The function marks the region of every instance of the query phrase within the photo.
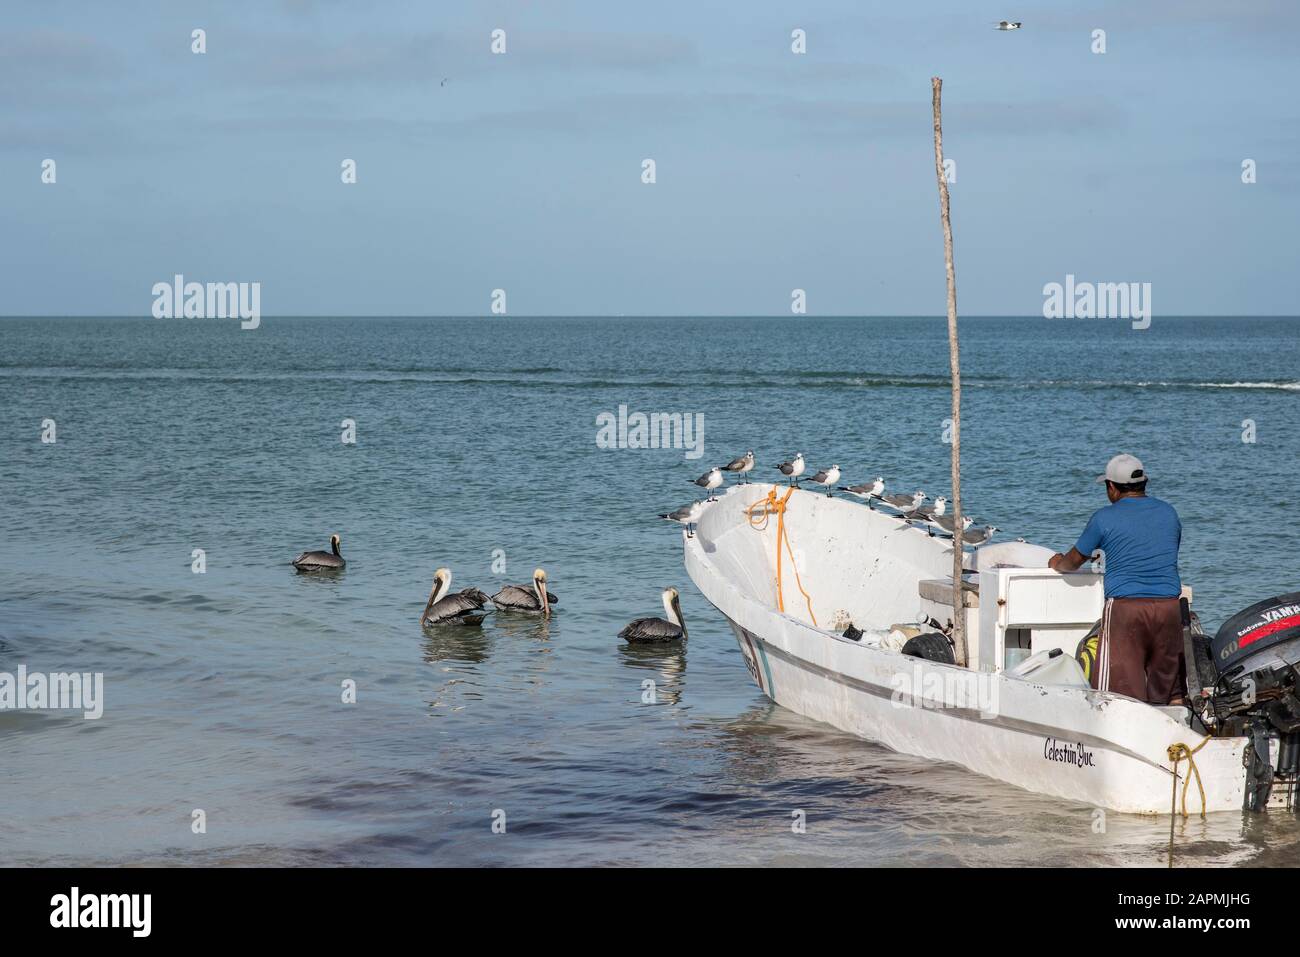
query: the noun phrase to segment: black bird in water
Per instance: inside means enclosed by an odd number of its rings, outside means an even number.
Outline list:
[[[521,585],[507,585],[490,598],[493,604],[503,610],[540,613],[549,619],[551,613],[550,604],[558,602],[558,598],[547,590],[547,577],[543,568],[537,568],[534,572],[531,586]]]
[[[662,599],[668,620],[657,618],[643,618],[632,621],[617,636],[630,643],[660,643],[687,639],[687,633],[680,605],[680,597],[676,588],[670,587],[663,590]]]
[[[346,566],[346,562],[341,555],[340,548],[340,536],[333,533],[330,537],[331,551],[312,551],[304,552],[290,563],[300,571],[324,571],[341,570]]]
[[[478,588],[467,588],[457,593],[450,593],[451,574],[448,568],[438,568],[435,573],[433,586],[420,620],[422,626],[455,625],[477,626],[481,624],[485,617],[481,611],[490,599]]]

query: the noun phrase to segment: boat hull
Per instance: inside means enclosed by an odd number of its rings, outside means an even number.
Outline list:
[[[751,557],[761,554],[737,536],[756,534],[745,519],[744,508],[765,494],[764,486],[752,486],[725,495],[702,516],[697,536],[684,538],[686,568],[699,590],[730,622],[754,682],[769,698],[790,710],[904,753],[955,764],[1026,789],[1114,811],[1147,814],[1170,813],[1173,794],[1181,798],[1189,761],[1180,760],[1176,790],[1170,746],[1198,747],[1194,759],[1205,793],[1205,811],[1239,810],[1243,803],[1245,738],[1205,739],[1165,711],[1123,696],[1063,685],[1040,685],[1026,680],[931,662],[844,638],[791,613],[779,611],[770,600],[772,568]],[[853,503],[841,502],[848,513],[832,516],[837,535],[851,534]],[[1189,813],[1203,809],[1195,780],[1186,795]],[[738,575],[733,563],[737,554],[748,555],[751,567]],[[805,550],[818,531],[804,526],[798,531]]]

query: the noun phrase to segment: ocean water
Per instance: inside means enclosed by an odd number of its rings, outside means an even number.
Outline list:
[[[953,864],[1162,865],[1169,850],[1169,822],[1113,814],[1097,835],[1090,810],[866,743],[771,705],[751,682],[730,630],[683,573],[679,530],[654,516],[692,499],[687,480],[751,447],[765,466],[798,449],[817,467],[839,463],[848,482],[884,475],[891,488],[947,493],[947,350],[943,319],[468,318],[464,319],[267,319],[254,331],[223,320],[5,319],[0,333],[0,670],[104,672],[104,717],[0,711],[2,864]],[[1014,535],[1064,549],[1105,496],[1091,480],[1114,451],[1135,451],[1184,520],[1182,572],[1210,629],[1250,602],[1299,587],[1300,321],[1282,318],[1160,319],[1141,332],[1122,322],[970,317],[962,320],[964,497],[967,510]],[[560,602],[550,622],[497,613],[480,629],[424,633],[416,622],[438,565],[490,593],[544,565]],[[1223,814],[1176,824],[1175,861],[1200,864],[1290,863],[1300,832],[1295,819]],[[599,448],[596,418],[623,405],[630,411],[703,414],[703,450]],[[659,590],[678,584],[692,635],[685,648],[633,650],[615,637],[630,618],[660,613]],[[303,549],[324,547],[337,531],[349,568],[333,580],[298,576],[287,562]],[[644,678],[658,682],[658,702],[641,703]],[[356,421],[356,445],[340,442],[344,418]],[[56,421],[57,442],[41,443],[42,420]],[[206,573],[191,570],[195,548],[206,552]],[[356,682],[356,704],[340,701],[347,680]],[[791,831],[794,811],[806,814],[806,833]],[[205,812],[206,833],[193,833],[194,810]]]

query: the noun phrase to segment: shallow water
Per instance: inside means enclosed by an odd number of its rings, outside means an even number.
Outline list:
[[[1096,835],[1091,811],[857,740],[771,705],[751,683],[729,628],[684,576],[678,532],[653,516],[691,499],[690,477],[751,447],[764,465],[800,449],[816,466],[839,462],[847,484],[883,474],[892,488],[947,492],[945,322],[926,319],[267,319],[252,332],[221,320],[0,320],[0,671],[104,671],[106,712],[97,722],[64,713],[0,712],[5,773],[0,864],[74,862],[476,864],[1164,864],[1169,823],[1113,814]],[[1183,574],[1209,627],[1253,601],[1297,587],[1295,465],[1300,455],[1300,321],[1284,319],[1159,319],[1145,332],[1121,322],[963,319],[963,477],[967,510],[1017,536],[1065,548],[1104,497],[1091,480],[1114,450],[1136,451],[1184,519]],[[560,602],[550,623],[499,613],[480,630],[422,633],[416,621],[437,565],[452,567],[458,587],[522,582],[541,563]],[[1292,818],[1225,815],[1177,825],[1176,862],[1292,863],[1300,829]],[[599,449],[595,418],[624,404],[632,411],[704,413],[704,458],[687,460],[683,449]],[[633,650],[614,637],[630,618],[659,613],[658,590],[679,584],[692,635],[686,649]],[[340,532],[349,568],[335,579],[297,576],[286,562]],[[342,419],[356,420],[357,445],[341,443]],[[357,704],[340,703],[343,680],[357,682]],[[57,443],[39,441],[44,418],[56,420]],[[644,678],[657,682],[657,703],[640,702]],[[206,811],[207,833],[191,833],[193,809]],[[191,573],[194,548],[206,550],[206,574]],[[1255,422],[1257,442],[1242,442],[1243,420]],[[496,809],[506,812],[506,834],[491,831]],[[806,833],[790,830],[797,810],[807,814]]]

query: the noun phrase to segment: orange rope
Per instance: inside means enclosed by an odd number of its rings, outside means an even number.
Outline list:
[[[783,542],[788,553],[798,589],[805,598],[809,615],[814,625],[818,624],[812,609],[810,596],[803,588],[786,529],[784,516],[787,502],[795,489],[792,485],[782,498],[778,500],[776,488],[770,489],[765,499],[754,502],[746,509],[748,522],[754,530],[763,531],[768,527],[770,515],[774,513],[778,515],[778,523],[776,549],[776,581],[779,611],[784,612],[782,552],[781,547]],[[765,506],[761,523],[755,523],[753,512],[754,508],[761,504]]]
[[[1167,747],[1167,756],[1173,764],[1174,790],[1175,796],[1178,776],[1178,766],[1182,757],[1186,757],[1189,762],[1189,772],[1184,781],[1181,812],[1183,818],[1188,817],[1186,804],[1188,790],[1193,776],[1195,776],[1202,803],[1201,818],[1205,818],[1207,802],[1200,774],[1194,760],[1194,755],[1201,750],[1213,735],[1208,735],[1193,749],[1186,744],[1180,742]],[[1171,816],[1175,809],[1171,808]]]

